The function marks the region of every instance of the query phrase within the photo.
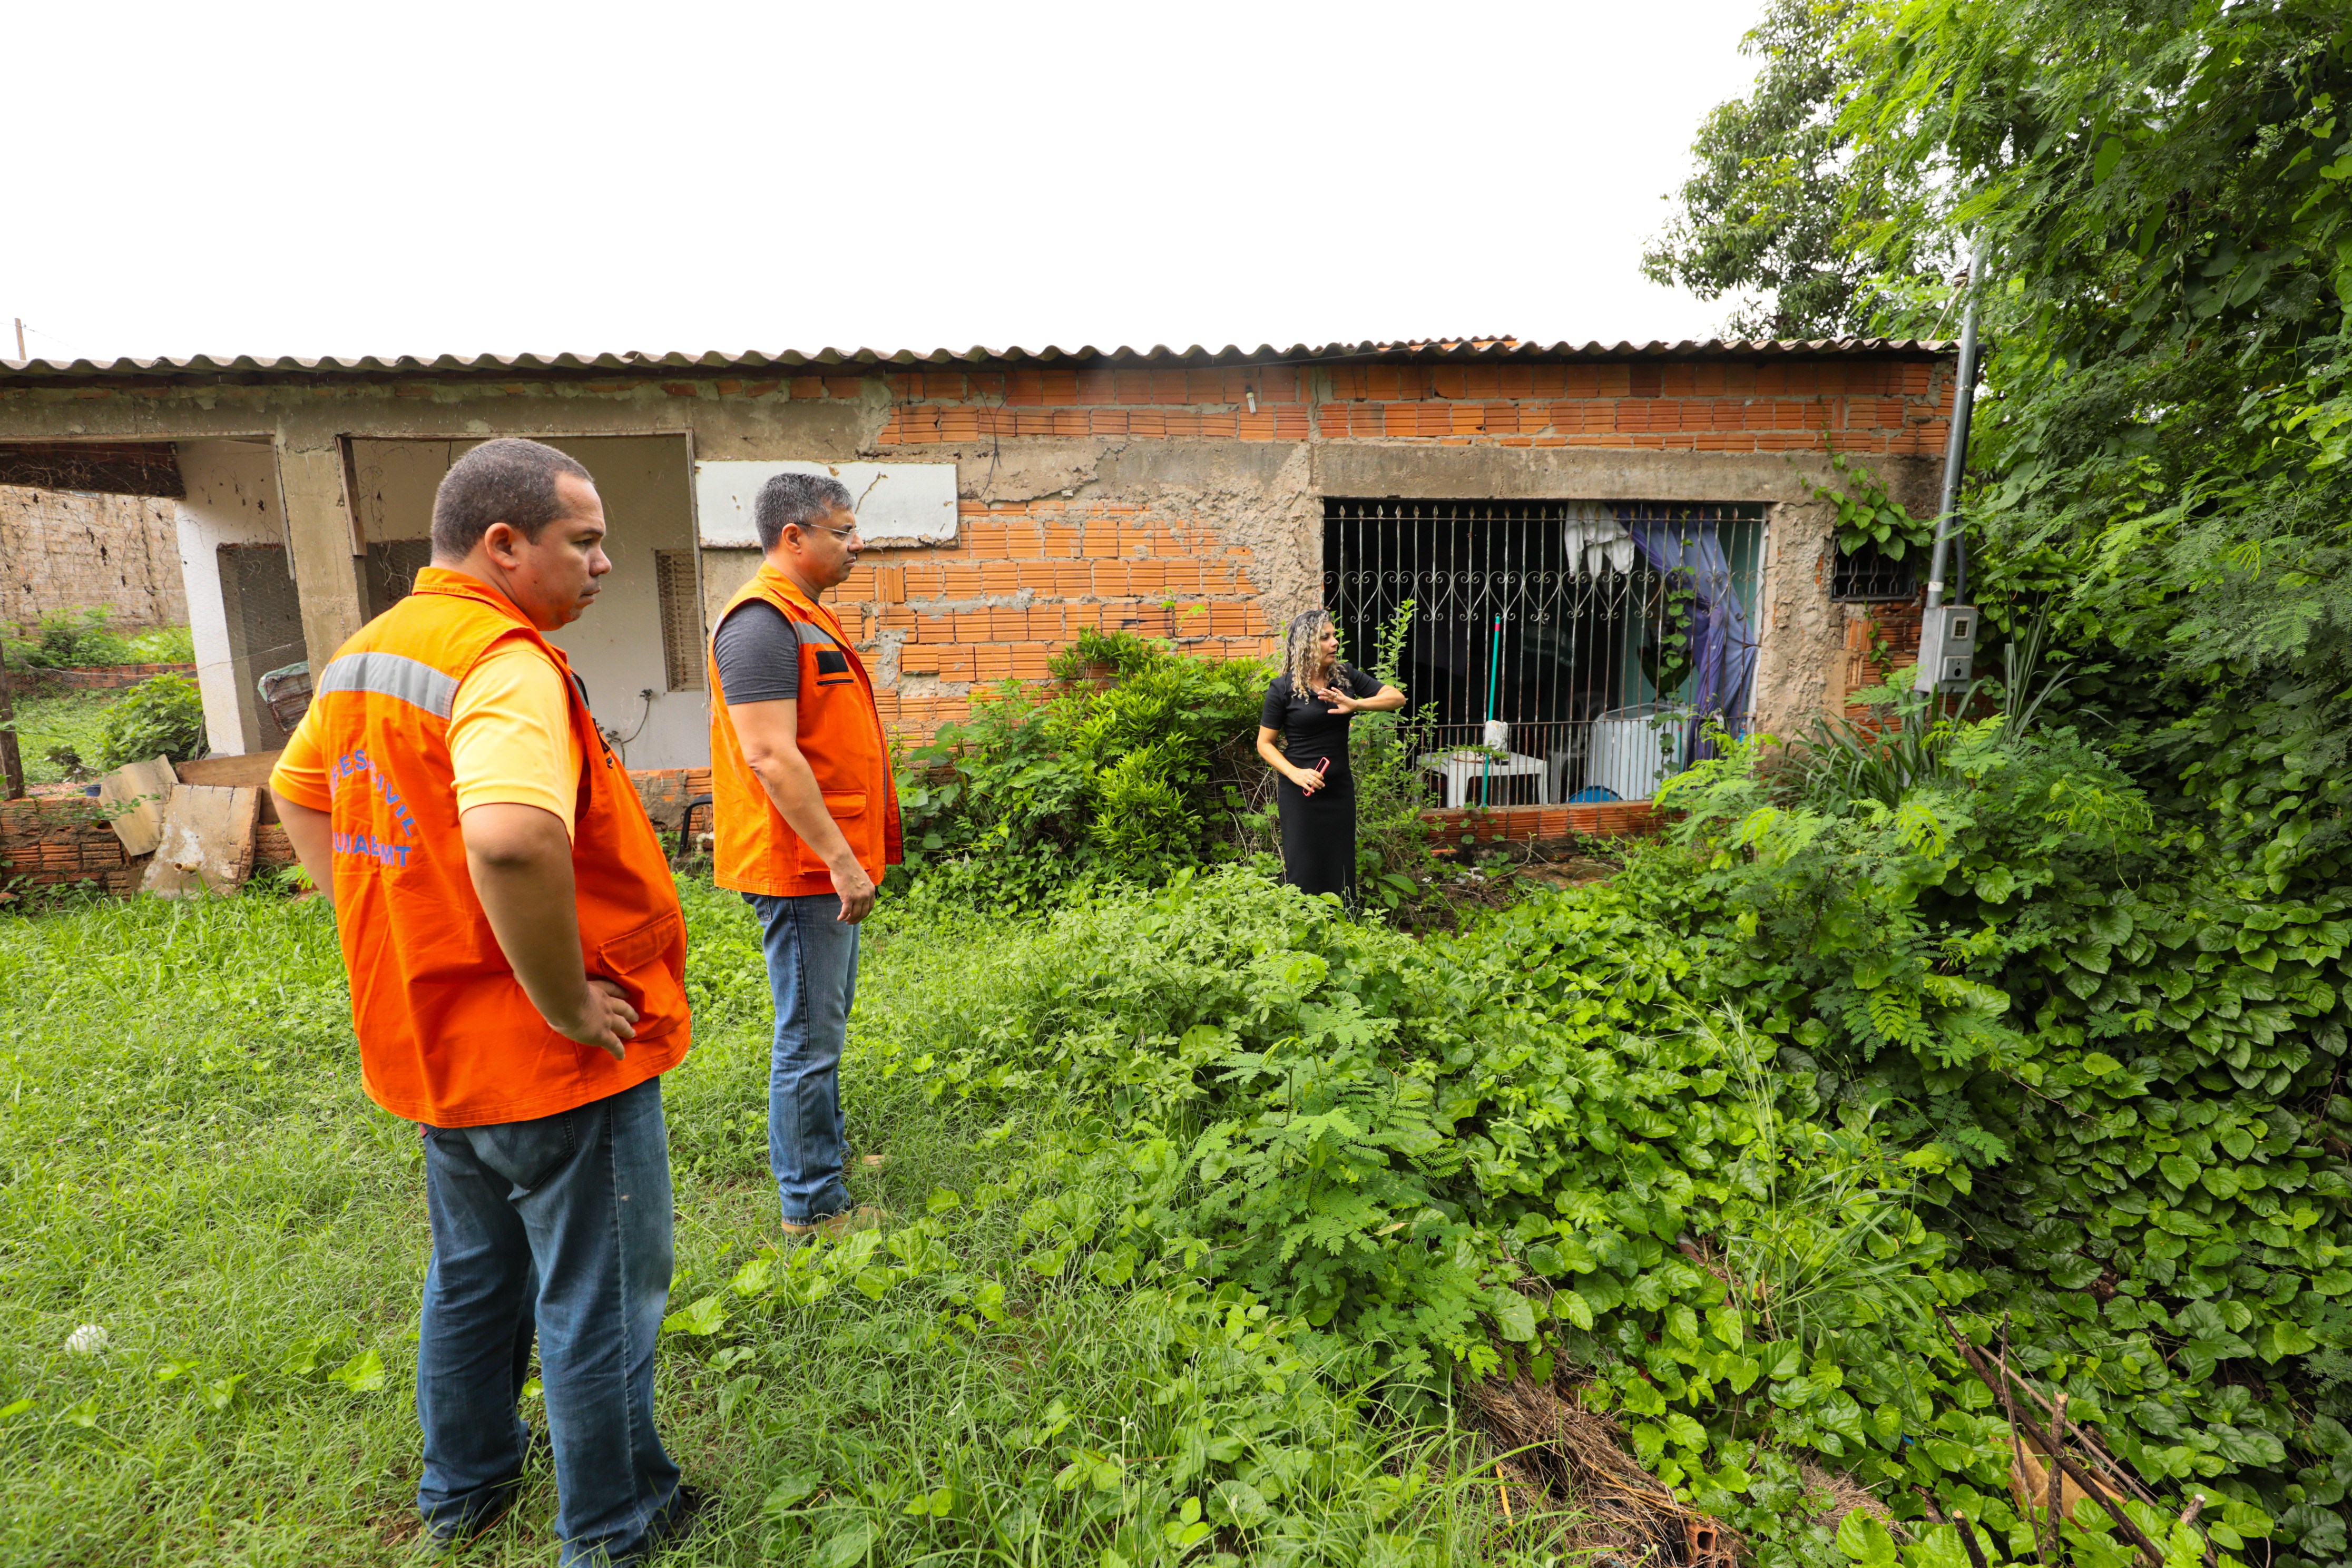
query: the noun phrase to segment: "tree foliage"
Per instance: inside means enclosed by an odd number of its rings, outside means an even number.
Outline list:
[[[1855,17],[1852,0],[1772,0],[1764,20],[1743,39],[1742,49],[1762,66],[1749,96],[1719,106],[1702,125],[1693,149],[1696,168],[1679,193],[1681,211],[1643,255],[1643,270],[1654,282],[1685,287],[1704,300],[1731,297],[1736,303],[1723,331],[1735,338],[1806,339],[1848,335],[1864,331],[1878,302],[1880,268],[1845,237],[1851,210],[1873,216],[1878,210],[1850,168],[1849,134],[1838,119],[1848,68],[1840,42]]]
[[[1989,243],[1984,329],[1990,345],[1966,502],[1979,595],[1999,622],[2047,603],[2061,641],[2091,673],[2074,694],[2115,728],[2110,747],[2166,810],[2195,812],[2278,889],[2352,869],[2352,347],[2345,316],[2352,288],[2352,33],[2340,0],[1891,0],[1802,13],[1834,34],[1815,59],[1843,179],[1823,195],[1842,210],[1812,213],[1834,269],[1851,269],[1873,331],[1935,334],[1956,319],[1949,289],[1927,286],[1919,262],[1962,234]],[[1724,188],[1685,192],[1687,232],[1724,214],[1773,214],[1795,142],[1720,165]],[[1769,256],[1726,247],[1720,272],[1685,280],[1727,289],[1779,287]],[[1750,107],[1790,91],[1793,67],[1770,55]]]

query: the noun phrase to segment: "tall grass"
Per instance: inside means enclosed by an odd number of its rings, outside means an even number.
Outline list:
[[[395,1563],[412,1545],[419,1437],[410,1403],[415,1316],[428,1248],[416,1132],[363,1100],[328,911],[254,895],[197,903],[99,902],[0,923],[0,1564]],[[720,1331],[667,1336],[657,1393],[666,1436],[691,1479],[724,1495],[715,1529],[666,1562],[872,1563],[1454,1563],[1517,1561],[1494,1542],[1488,1503],[1452,1458],[1460,1432],[1376,1429],[1269,1325],[1207,1300],[1116,1288],[1075,1267],[1049,1279],[1020,1265],[1016,1219],[986,1189],[1011,1152],[908,1079],[872,1072],[867,1033],[919,1029],[980,994],[1019,925],[870,928],[845,1092],[852,1114],[852,1192],[946,1238],[947,1260],[909,1283],[738,1310]],[[767,996],[747,911],[707,887],[688,889],[698,1047],[665,1083],[677,1178],[677,1307],[716,1290],[774,1241],[775,1202],[763,1167]],[[511,1564],[551,1563],[552,1482],[535,1474],[522,1505],[467,1559]],[[952,1303],[985,1279],[1003,1287],[1003,1324],[961,1328]]]

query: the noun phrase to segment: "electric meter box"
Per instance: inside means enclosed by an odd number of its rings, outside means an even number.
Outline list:
[[[1974,654],[1979,618],[1978,610],[1972,606],[1943,605],[1923,610],[1918,672],[1914,689],[1952,694],[1965,693],[1972,683]]]

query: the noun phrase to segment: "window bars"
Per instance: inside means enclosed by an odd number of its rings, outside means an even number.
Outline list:
[[[1834,555],[1832,598],[1838,602],[1907,601],[1916,595],[1918,589],[1917,569],[1922,552],[1915,548],[1903,559],[1895,559],[1874,543],[1849,552],[1839,550],[1832,542],[1828,547]]]
[[[1713,749],[1712,723],[1736,733],[1744,728],[1751,698],[1764,520],[1760,504],[1328,500],[1326,503],[1324,594],[1351,662],[1370,666],[1402,605],[1413,605],[1399,654],[1400,679],[1426,724],[1417,743],[1433,791],[1450,806],[1470,800],[1569,803],[1649,799],[1658,780]]]
[[[702,689],[705,685],[703,616],[697,551],[690,550],[656,550],[655,554],[659,614],[664,647],[667,690],[673,692]]]

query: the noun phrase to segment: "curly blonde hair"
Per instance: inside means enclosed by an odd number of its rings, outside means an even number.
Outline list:
[[[1335,625],[1328,611],[1319,607],[1296,615],[1288,625],[1285,672],[1291,679],[1294,697],[1303,698],[1331,675],[1320,668],[1318,643],[1323,630]]]

